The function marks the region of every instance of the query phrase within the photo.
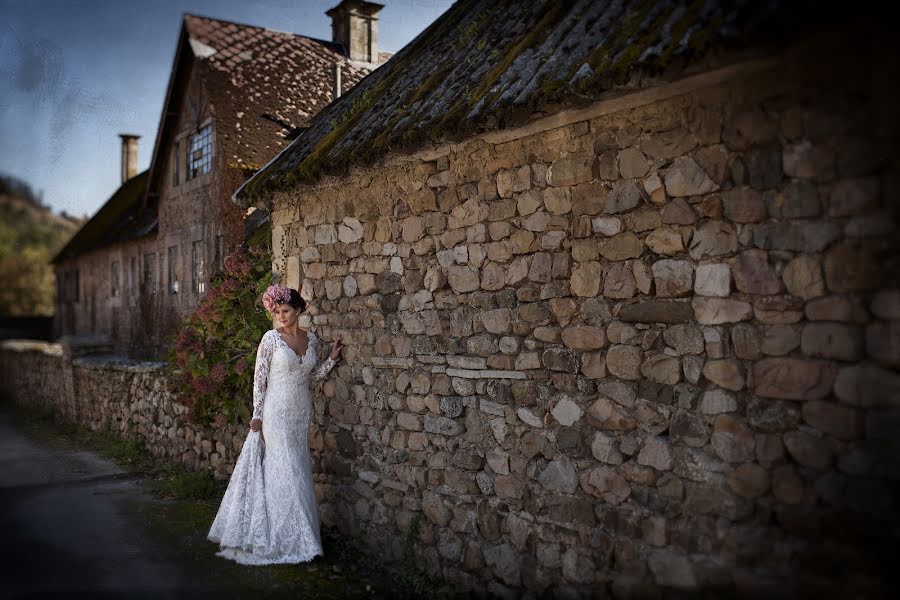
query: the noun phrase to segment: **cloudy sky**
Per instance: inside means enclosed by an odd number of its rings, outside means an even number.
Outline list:
[[[21,178],[43,193],[44,202],[56,210],[75,215],[93,214],[117,188],[119,181],[120,132],[140,134],[138,171],[148,167],[183,13],[203,15],[326,39],[331,37],[330,19],[324,13],[340,0],[105,0],[0,0],[0,172]],[[453,4],[450,0],[379,0],[386,5],[379,15],[379,43],[381,50],[397,52]]]

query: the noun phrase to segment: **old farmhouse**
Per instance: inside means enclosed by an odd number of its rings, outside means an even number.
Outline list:
[[[271,210],[275,271],[312,301],[313,324],[327,341],[339,333],[350,346],[315,411],[312,439],[323,522],[359,536],[384,555],[401,560],[409,544],[427,573],[500,596],[662,598],[661,589],[720,590],[714,597],[786,595],[796,588],[838,598],[874,589],[897,528],[899,323],[897,219],[898,184],[896,88],[900,67],[887,25],[863,8],[804,2],[505,2],[461,0],[387,64],[313,119],[308,129],[236,192],[238,204]]]
[[[218,269],[231,248],[268,217],[263,211],[251,215],[228,201],[235,189],[308,126],[313,116],[389,58],[378,50],[377,15],[383,5],[347,0],[327,12],[332,20],[333,40],[327,41],[194,15],[184,16],[149,170],[135,175],[138,136],[122,135],[122,185],[54,259],[58,284],[56,329],[60,336],[88,336],[119,351],[152,355],[160,351],[177,325],[197,305],[211,274]]]

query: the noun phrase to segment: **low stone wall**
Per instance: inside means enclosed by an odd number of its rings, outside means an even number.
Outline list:
[[[900,167],[890,150],[899,135],[892,97],[861,75],[847,49],[865,46],[860,42],[747,66],[661,89],[619,98],[522,128],[491,133],[276,194],[272,203],[275,269],[309,299],[322,338],[340,335],[350,344],[317,409],[312,444],[319,459],[324,521],[361,537],[388,555],[401,556],[405,534],[420,518],[415,552],[428,572],[469,587],[503,595],[536,594],[626,597],[656,588],[707,588],[833,581],[838,573],[864,571],[878,564],[872,545],[895,536],[900,465],[895,437],[900,429],[900,310],[896,206]]]
[[[49,343],[25,341],[8,341],[0,344],[0,375],[3,387],[22,405],[42,410],[52,411],[57,418],[98,431],[111,431],[142,442],[155,457],[182,464],[191,469],[210,469],[218,479],[227,478],[230,474],[248,431],[246,425],[227,425],[219,428],[199,427],[186,420],[187,409],[169,389],[163,363],[142,362],[106,356],[72,357],[68,347]]]

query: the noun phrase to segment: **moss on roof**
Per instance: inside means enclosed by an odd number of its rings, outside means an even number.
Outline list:
[[[55,263],[81,255],[98,248],[114,243],[138,238],[151,232],[156,227],[156,216],[155,211],[142,208],[141,200],[146,188],[148,171],[144,171],[124,182],[108,200],[75,234],[50,262]]]
[[[646,85],[634,72],[672,77],[716,48],[742,48],[761,40],[772,39],[802,21],[813,22],[804,12],[810,2],[686,0],[460,0],[390,61],[312,119],[309,128],[237,193],[240,204],[263,203],[270,192],[313,181],[328,173],[340,173],[350,166],[369,164],[390,152],[409,152],[429,141],[440,142],[517,124],[535,112],[586,103],[613,90],[625,90]]]

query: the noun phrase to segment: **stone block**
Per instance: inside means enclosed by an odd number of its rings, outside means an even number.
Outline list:
[[[873,323],[867,326],[865,332],[867,354],[881,365],[887,367],[900,368],[900,321],[893,320],[888,322]]]
[[[639,380],[641,375],[640,368],[642,360],[640,348],[628,345],[614,345],[609,348],[606,359],[607,364],[607,368],[611,374],[622,379],[631,380]]]
[[[665,329],[663,335],[665,342],[674,349],[676,353],[680,355],[691,354],[701,354],[705,349],[703,334],[699,328],[693,324],[677,324]]]
[[[667,194],[674,197],[691,196],[706,194],[717,190],[719,186],[714,182],[692,158],[681,156],[674,160],[673,164],[666,173],[664,180]]]
[[[599,292],[602,279],[602,271],[600,263],[595,261],[583,262],[573,270],[570,282],[570,288],[573,294],[577,296],[586,297],[596,296]]]
[[[862,359],[865,354],[863,332],[860,326],[837,323],[808,323],[803,328],[801,340],[801,349],[806,356],[818,357],[846,361],[857,361]]]
[[[782,289],[781,281],[768,261],[768,254],[761,250],[752,249],[743,251],[737,256],[727,260],[736,287],[739,291],[750,294],[765,295],[778,294]]]
[[[712,415],[735,412],[738,408],[737,400],[732,393],[719,389],[714,389],[705,391],[700,402],[699,409],[702,414]]]
[[[803,403],[801,413],[805,422],[822,433],[844,440],[852,440],[860,438],[863,432],[863,420],[860,412],[855,409],[831,402],[812,400]]]
[[[567,187],[590,181],[599,177],[599,162],[597,158],[592,156],[578,156],[564,158],[553,162],[549,168],[547,174],[548,184],[554,187]]]
[[[900,375],[894,371],[882,368],[875,365],[866,364],[849,366],[840,369],[834,384],[834,394],[843,403],[864,408],[878,406],[887,406],[900,407]]]
[[[643,248],[643,243],[633,232],[628,231],[606,239],[600,240],[599,245],[599,251],[602,256],[608,260],[613,261],[620,261],[632,258],[637,258],[641,255]]]
[[[807,223],[791,222],[766,222],[756,226],[753,231],[753,243],[756,247],[766,250],[782,250],[796,252],[816,253],[822,250],[839,238],[841,233],[836,224],[829,222],[811,222]]]
[[[715,257],[731,254],[737,250],[738,244],[737,236],[733,226],[723,221],[708,220],[695,227],[690,245],[689,253],[696,261],[706,256]]]
[[[654,278],[657,297],[676,297],[685,295],[692,290],[693,278],[693,267],[691,262],[686,260],[665,259],[654,262],[651,268]]]
[[[760,349],[763,354],[769,356],[783,356],[788,354],[800,346],[801,340],[801,335],[798,326],[776,324],[765,328],[763,336],[760,343]]]
[[[876,290],[882,285],[882,277],[881,270],[875,257],[868,245],[850,240],[844,240],[836,244],[825,253],[824,265],[825,279],[828,289],[834,292],[860,292]]]
[[[637,460],[638,464],[651,467],[659,471],[670,471],[673,467],[673,460],[669,444],[661,438],[656,436],[650,436],[644,443],[638,455]]]
[[[674,227],[665,226],[658,228],[653,231],[645,238],[645,242],[648,247],[653,253],[670,256],[678,254],[684,251],[683,239],[680,232]]]
[[[562,332],[561,337],[563,343],[568,347],[577,350],[596,350],[605,346],[606,340],[603,329],[596,327],[584,325],[566,327]]]
[[[641,364],[640,371],[643,376],[655,381],[668,385],[673,385],[677,383],[681,380],[681,368],[680,361],[676,358],[662,354],[658,354],[649,357]]]
[[[837,373],[829,362],[788,358],[767,358],[756,363],[753,367],[754,394],[764,397],[792,400],[813,400],[822,399],[830,393]]]
[[[617,262],[609,266],[603,279],[603,295],[608,298],[625,299],[633,297],[636,291],[636,282],[634,277],[632,268],[625,262]]]
[[[864,212],[879,205],[881,192],[880,182],[875,176],[857,179],[845,179],[837,182],[831,189],[828,205],[828,215],[832,217],[844,217],[856,215]]]
[[[584,412],[578,404],[571,398],[563,393],[550,412],[554,419],[562,425],[566,427],[570,427],[580,420]]]
[[[818,193],[815,185],[808,181],[802,180],[793,180],[779,192],[768,197],[768,207],[770,216],[779,219],[813,218],[821,215],[821,204],[818,197]]]
[[[618,171],[622,178],[628,179],[642,177],[647,174],[649,167],[649,163],[641,150],[634,146],[621,150],[618,154]]]
[[[826,181],[834,178],[836,169],[834,152],[829,148],[820,144],[814,144],[808,140],[803,140],[797,143],[788,145],[783,152],[783,169],[786,176],[802,179],[811,179],[817,181]]]
[[[740,497],[752,499],[757,498],[765,494],[769,487],[769,476],[767,471],[762,467],[753,463],[746,463],[736,468],[727,478],[727,484],[731,491]]]
[[[661,211],[661,220],[663,224],[686,225],[691,225],[696,222],[697,216],[693,208],[682,198],[676,198],[664,206]]]
[[[754,315],[751,305],[745,302],[728,298],[702,297],[694,297],[691,302],[695,317],[699,324],[712,325],[728,323],[735,323],[749,319]]]
[[[791,260],[782,272],[782,278],[789,294],[807,300],[823,295],[825,291],[825,283],[822,271],[822,260],[817,256],[802,254]]]
[[[721,192],[721,198],[724,216],[730,221],[737,223],[758,223],[767,219],[767,210],[766,203],[761,193],[747,185]]]
[[[671,324],[692,321],[694,317],[694,310],[691,304],[683,301],[652,301],[630,304],[622,307],[619,314],[620,321],[628,322],[651,323],[662,323]]]
[[[621,180],[615,182],[607,197],[605,207],[603,212],[606,214],[614,214],[628,211],[636,207],[641,202],[642,196],[642,192],[637,182],[633,180]]]
[[[822,439],[801,431],[791,431],[784,434],[783,438],[788,454],[798,463],[802,466],[821,471],[828,469],[832,460],[832,452],[829,444]]]
[[[706,363],[703,370],[704,376],[710,381],[720,387],[733,391],[738,391],[744,388],[745,380],[740,365],[737,361],[731,360],[713,360]]]
[[[727,297],[730,293],[731,271],[727,263],[707,263],[696,266],[694,288],[696,294],[703,296]]]

